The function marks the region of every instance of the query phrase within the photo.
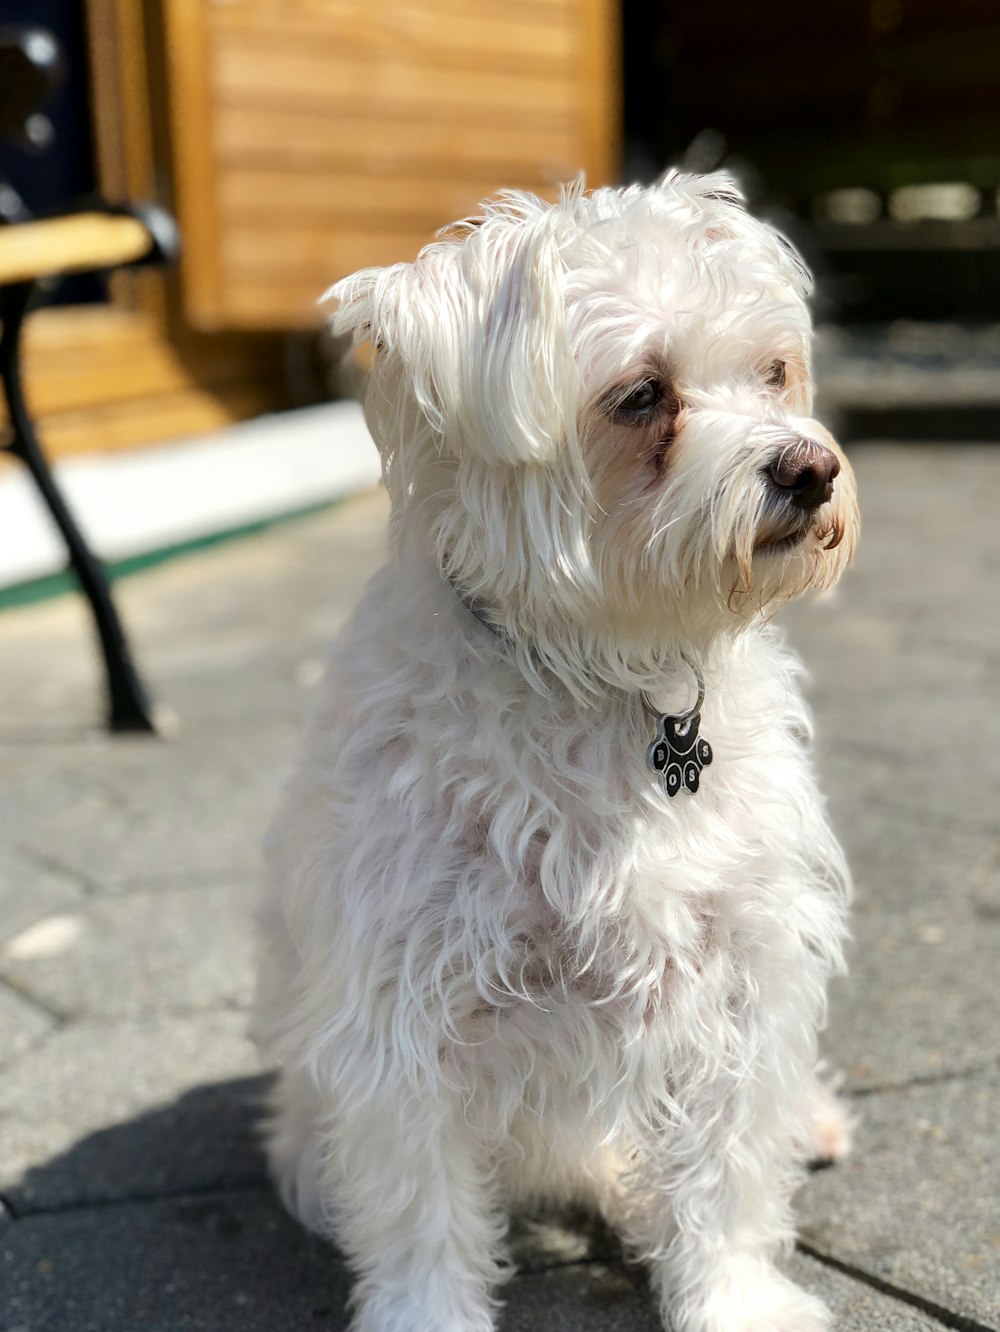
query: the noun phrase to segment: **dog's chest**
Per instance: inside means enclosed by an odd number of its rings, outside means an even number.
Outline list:
[[[642,734],[619,717],[606,724],[590,718],[574,731],[568,723],[560,735],[545,727],[530,736],[531,714],[520,717],[527,741],[510,770],[497,766],[494,817],[478,823],[476,854],[483,864],[482,884],[506,913],[496,961],[483,995],[507,1012],[527,1004],[519,1026],[539,1013],[569,1017],[586,1013],[599,1027],[614,1034],[635,1033],[656,1023],[682,990],[697,988],[726,968],[737,945],[734,921],[753,912],[752,885],[767,852],[739,801],[727,802],[707,778],[700,791],[668,802],[645,767]],[[719,782],[732,786],[723,742]],[[506,820],[504,811],[517,807],[521,819]],[[485,903],[472,900],[469,909],[478,913]]]
[[[337,792],[350,793],[353,829],[377,830],[358,890],[358,911],[385,922],[386,933],[410,956],[416,931],[449,981],[453,1015],[469,1021],[539,1023],[543,1038],[553,1011],[627,1040],[676,1006],[677,995],[717,983],[721,992],[746,930],[764,936],[776,902],[760,886],[775,882],[796,838],[796,820],[788,816],[788,791],[809,787],[808,767],[787,725],[791,709],[780,653],[766,640],[714,671],[701,726],[715,753],[698,789],[667,798],[645,762],[653,732],[637,693],[611,692],[595,707],[531,686],[506,648],[477,627],[475,652],[463,642],[471,619],[440,579],[441,619],[457,636],[423,661],[405,645],[388,661],[383,640],[344,659],[353,705],[330,732]]]

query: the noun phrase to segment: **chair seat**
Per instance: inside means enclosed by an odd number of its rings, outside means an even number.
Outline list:
[[[90,272],[134,263],[150,255],[156,245],[155,239],[143,221],[135,216],[108,214],[95,211],[77,213],[62,217],[17,223],[0,228],[0,286],[79,272]]]

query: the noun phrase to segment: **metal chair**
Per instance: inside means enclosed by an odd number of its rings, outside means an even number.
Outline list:
[[[27,466],[65,542],[70,563],[90,604],[106,670],[109,728],[118,732],[155,732],[157,728],[150,702],[134,664],[103,566],[90,549],[56,483],[40,443],[25,400],[20,367],[21,337],[24,319],[41,284],[74,273],[96,273],[175,260],[179,247],[176,227],[170,215],[157,206],[110,205],[97,200],[79,200],[53,216],[33,219],[10,185],[0,190],[0,377],[9,415],[9,436],[0,446]],[[38,134],[37,105],[51,92],[60,75],[61,54],[53,36],[42,29],[19,26],[0,27],[0,137],[15,136],[30,143]]]

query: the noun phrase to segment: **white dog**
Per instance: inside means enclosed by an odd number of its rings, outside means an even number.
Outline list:
[[[790,596],[834,584],[852,554],[858,523],[850,466],[810,410],[808,275],[785,240],[746,213],[729,178],[670,175],[655,188],[568,190],[556,205],[511,192],[404,264],[360,272],[336,285],[334,327],[375,344],[366,411],[392,501],[392,553],[337,642],[321,701],[271,835],[257,1037],[282,1066],[269,1133],[269,1154],[287,1204],[310,1228],[336,1238],[357,1273],[355,1332],[489,1332],[493,1327],[508,1202],[522,1197],[591,1198],[649,1267],[656,1297],[678,1332],[811,1332],[829,1326],[825,1307],[780,1275],[772,1260],[791,1237],[790,1197],[807,1154],[845,1148],[846,1126],[815,1068],[827,977],[840,966],[849,880],[813,778],[797,664],[768,622]]]

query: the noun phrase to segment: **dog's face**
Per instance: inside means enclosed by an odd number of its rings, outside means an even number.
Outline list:
[[[808,276],[791,248],[773,230],[749,217],[727,177],[672,177],[654,188],[571,193],[553,207],[527,196],[511,196],[425,251],[414,264],[360,273],[333,288],[341,303],[333,326],[371,337],[377,347],[367,406],[370,425],[384,456],[398,532],[429,538],[444,571],[493,609],[513,637],[542,642],[607,638],[627,652],[654,653],[663,640],[699,642],[754,621],[796,593],[834,583],[852,555],[858,524],[853,477],[841,450],[810,414]]]

